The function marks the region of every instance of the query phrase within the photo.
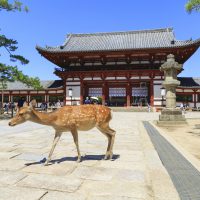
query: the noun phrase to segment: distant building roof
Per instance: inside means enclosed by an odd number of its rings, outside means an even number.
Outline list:
[[[186,77],[178,77],[178,79],[180,82],[180,86],[178,87],[198,87],[199,89],[200,85],[200,78]]]
[[[49,80],[45,81],[40,81],[42,86],[43,86],[43,89],[50,89],[57,88],[55,89],[63,87],[63,81],[61,80]],[[32,87],[28,87],[28,86],[18,81],[14,81],[16,82],[7,82],[7,90],[33,90],[33,88]]]
[[[166,28],[162,29],[145,30],[137,31],[115,32],[102,33],[82,34],[68,34],[66,40],[63,45],[55,47],[49,47],[43,48],[38,46],[35,48],[39,51],[55,52],[82,52],[105,51],[111,51],[126,50],[141,49],[164,48],[168,48],[181,47],[190,45],[195,44],[200,44],[200,39],[196,40],[188,40],[184,41],[176,40],[172,28]]]
[[[179,82],[180,80],[180,86],[178,87],[187,87],[200,88],[200,78],[186,77],[178,77]],[[61,80],[53,80],[43,81],[42,79],[41,84],[43,87],[43,89],[58,89],[63,87],[63,81]],[[7,85],[7,89],[5,90],[35,90],[31,87],[28,87],[28,86],[18,81],[14,81],[16,82],[8,82]]]

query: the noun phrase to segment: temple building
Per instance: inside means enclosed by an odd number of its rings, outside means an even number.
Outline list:
[[[83,104],[86,97],[94,97],[99,99],[102,104],[110,106],[130,106],[147,105],[148,102],[151,106],[165,106],[165,99],[162,93],[162,85],[164,74],[160,71],[160,67],[166,60],[167,55],[172,54],[175,56],[175,60],[183,65],[194,53],[199,47],[200,43],[200,39],[196,40],[191,40],[181,41],[176,39],[172,28],[160,29],[136,31],[103,33],[83,34],[69,34],[66,39],[63,45],[55,47],[47,47],[43,48],[38,46],[36,48],[41,55],[56,65],[55,74],[62,80],[42,81],[41,82],[44,89],[37,91],[18,82],[8,83],[7,89],[4,90],[4,101],[10,101],[17,102],[20,96],[24,96],[28,102],[34,97],[39,103],[44,102],[54,102],[58,100],[63,101],[64,105],[76,105]],[[188,103],[190,107],[200,107],[200,78],[179,77],[180,85],[176,90],[177,94],[177,104],[184,103]]]
[[[50,103],[57,102],[58,100],[63,101],[64,95],[63,97],[64,92],[63,87],[63,81],[61,80],[49,80],[47,81],[41,81],[41,85],[43,88],[39,90],[34,90],[34,88],[28,86],[18,81],[12,82],[7,82],[7,88],[2,91],[3,93],[3,98],[4,102],[13,102],[16,104],[21,97],[22,97],[29,103],[32,99],[36,99],[38,108],[43,102]],[[0,96],[0,103],[2,100],[2,93]]]
[[[167,54],[173,54],[177,62],[184,64],[194,53],[198,48],[200,44],[200,39],[196,40],[191,40],[181,41],[176,39],[172,28],[164,28],[166,29],[145,30],[139,31],[117,32],[102,33],[82,34],[69,34],[66,39],[63,45],[52,47],[48,46],[44,48],[37,46],[36,48],[41,55],[57,66],[54,73],[63,80],[64,88],[64,104],[70,104],[72,100],[77,104],[83,104],[86,97],[97,97],[102,100],[102,103],[110,106],[127,106],[150,103],[151,106],[159,106],[163,104],[161,93],[162,83],[164,74],[160,71],[160,67],[166,60]],[[181,87],[177,90],[182,94],[184,91]],[[73,99],[71,96],[73,93]]]
[[[4,102],[12,102],[17,103],[20,97],[24,97],[24,99],[29,103],[32,99],[36,99],[37,103],[37,106],[40,107],[41,103],[45,102],[49,105],[54,103],[60,100],[61,102],[64,101],[64,84],[62,80],[53,80],[43,81],[42,79],[41,84],[44,88],[40,90],[34,90],[33,88],[29,87],[24,84],[20,82],[8,82],[7,84],[7,88],[3,90],[4,98]],[[193,108],[200,107],[200,78],[182,77],[177,77],[180,82],[180,86],[176,89],[177,99],[177,106],[180,106],[181,103],[187,104],[190,108]],[[75,105],[79,104],[79,100],[78,102],[75,97],[72,96],[71,100],[72,100],[71,104]],[[165,102],[164,98],[160,97],[159,97],[157,102],[161,100],[161,105],[157,105],[160,106],[164,106]],[[156,93],[158,97],[160,94],[160,85]],[[77,94],[78,91],[72,91],[76,94]],[[1,94],[0,96],[0,103],[1,101]]]

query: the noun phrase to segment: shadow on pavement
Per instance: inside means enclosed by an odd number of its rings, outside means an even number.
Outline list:
[[[84,155],[86,156],[82,156],[81,161],[82,162],[88,160],[103,160],[105,155]],[[50,161],[49,164],[50,165],[54,164],[55,163],[59,164],[60,163],[67,161],[76,161],[77,159],[77,157],[64,157],[60,159],[55,159]],[[28,163],[24,164],[27,166],[34,165],[42,164],[45,163],[46,159],[46,158],[43,159],[37,162]],[[121,156],[116,154],[114,155],[113,156],[111,160],[114,161],[120,157]]]

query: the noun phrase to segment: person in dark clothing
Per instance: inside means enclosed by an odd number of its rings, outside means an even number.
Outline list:
[[[23,107],[25,101],[23,97],[19,97],[21,98],[19,99],[17,104],[18,112],[20,108]]]
[[[91,102],[89,98],[90,97],[86,97],[85,102],[83,103],[87,104],[91,104]]]

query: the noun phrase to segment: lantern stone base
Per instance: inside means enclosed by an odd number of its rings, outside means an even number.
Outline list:
[[[182,111],[179,109],[175,109],[177,108],[173,109],[166,108],[161,111],[161,115],[159,115],[159,121],[157,121],[157,124],[160,126],[168,126],[173,125],[171,126],[182,125],[187,124],[186,120],[184,115],[182,115]]]

